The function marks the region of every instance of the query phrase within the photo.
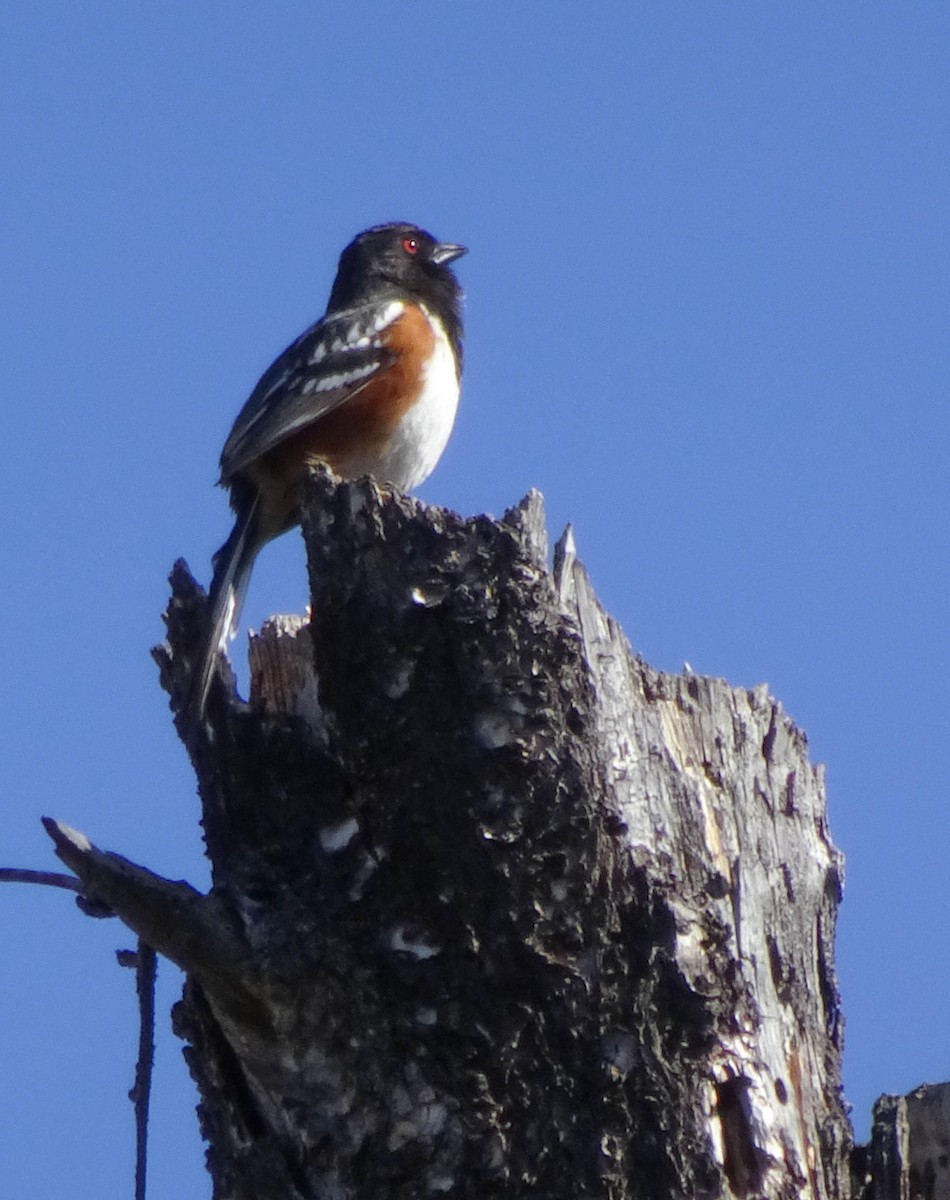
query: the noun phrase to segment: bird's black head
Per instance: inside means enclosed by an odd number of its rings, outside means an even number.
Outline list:
[[[353,307],[385,296],[389,292],[404,292],[424,304],[441,318],[449,335],[457,344],[461,336],[461,303],[463,292],[449,264],[467,252],[465,247],[453,243],[439,242],[423,229],[408,223],[394,223],[372,227],[359,234],[342,252],[327,310]]]

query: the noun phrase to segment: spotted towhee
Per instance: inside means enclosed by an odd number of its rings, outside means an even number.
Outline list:
[[[439,242],[415,225],[399,223],[373,227],[358,235],[342,253],[325,315],[285,350],[265,372],[239,414],[222,450],[220,484],[228,488],[236,518],[233,532],[215,556],[205,635],[193,672],[189,705],[192,716],[202,717],[218,655],[236,625],[256,556],[263,545],[298,523],[299,487],[310,463],[323,462],[346,479],[368,474],[403,491],[415,487],[432,472],[448,441],[457,408],[462,362],[461,289],[449,264],[467,251],[458,244]]]

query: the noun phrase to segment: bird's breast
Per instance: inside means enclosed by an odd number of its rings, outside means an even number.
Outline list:
[[[388,342],[391,349],[399,334],[398,326],[405,320],[425,321],[429,334],[427,355],[412,367],[421,383],[415,402],[404,406],[382,452],[379,467],[370,472],[382,481],[387,480],[402,490],[410,490],[422,483],[432,472],[446,447],[455,421],[460,391],[457,362],[448,338],[438,319],[422,309],[410,309],[394,330],[395,337]],[[423,343],[420,335],[415,341],[416,346]]]

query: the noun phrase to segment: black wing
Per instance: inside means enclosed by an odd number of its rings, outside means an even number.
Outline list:
[[[395,356],[383,346],[382,333],[403,312],[403,303],[394,301],[376,302],[319,320],[290,345],[265,372],[237,417],[221,454],[221,482],[227,485],[236,474],[290,436],[326,415],[368,386],[380,369],[391,364]]]

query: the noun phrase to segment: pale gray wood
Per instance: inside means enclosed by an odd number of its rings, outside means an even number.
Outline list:
[[[690,672],[674,676],[655,670],[633,654],[619,626],[603,612],[575,555],[569,531],[556,552],[556,582],[563,601],[576,616],[597,695],[596,710],[612,802],[623,817],[630,852],[665,894],[676,917],[675,959],[688,983],[717,1013],[716,1044],[709,1055],[702,1099],[708,1136],[739,1186],[739,1191],[776,1196],[792,1182],[816,1196],[839,1196],[849,1133],[841,1097],[840,1063],[842,1031],[834,956],[835,917],[841,894],[843,860],[829,833],[823,771],[809,762],[806,739],[763,685],[750,690]]]
[[[905,1096],[883,1095],[874,1106],[871,1143],[856,1156],[855,1196],[863,1200],[950,1200],[950,1083],[921,1086]]]

